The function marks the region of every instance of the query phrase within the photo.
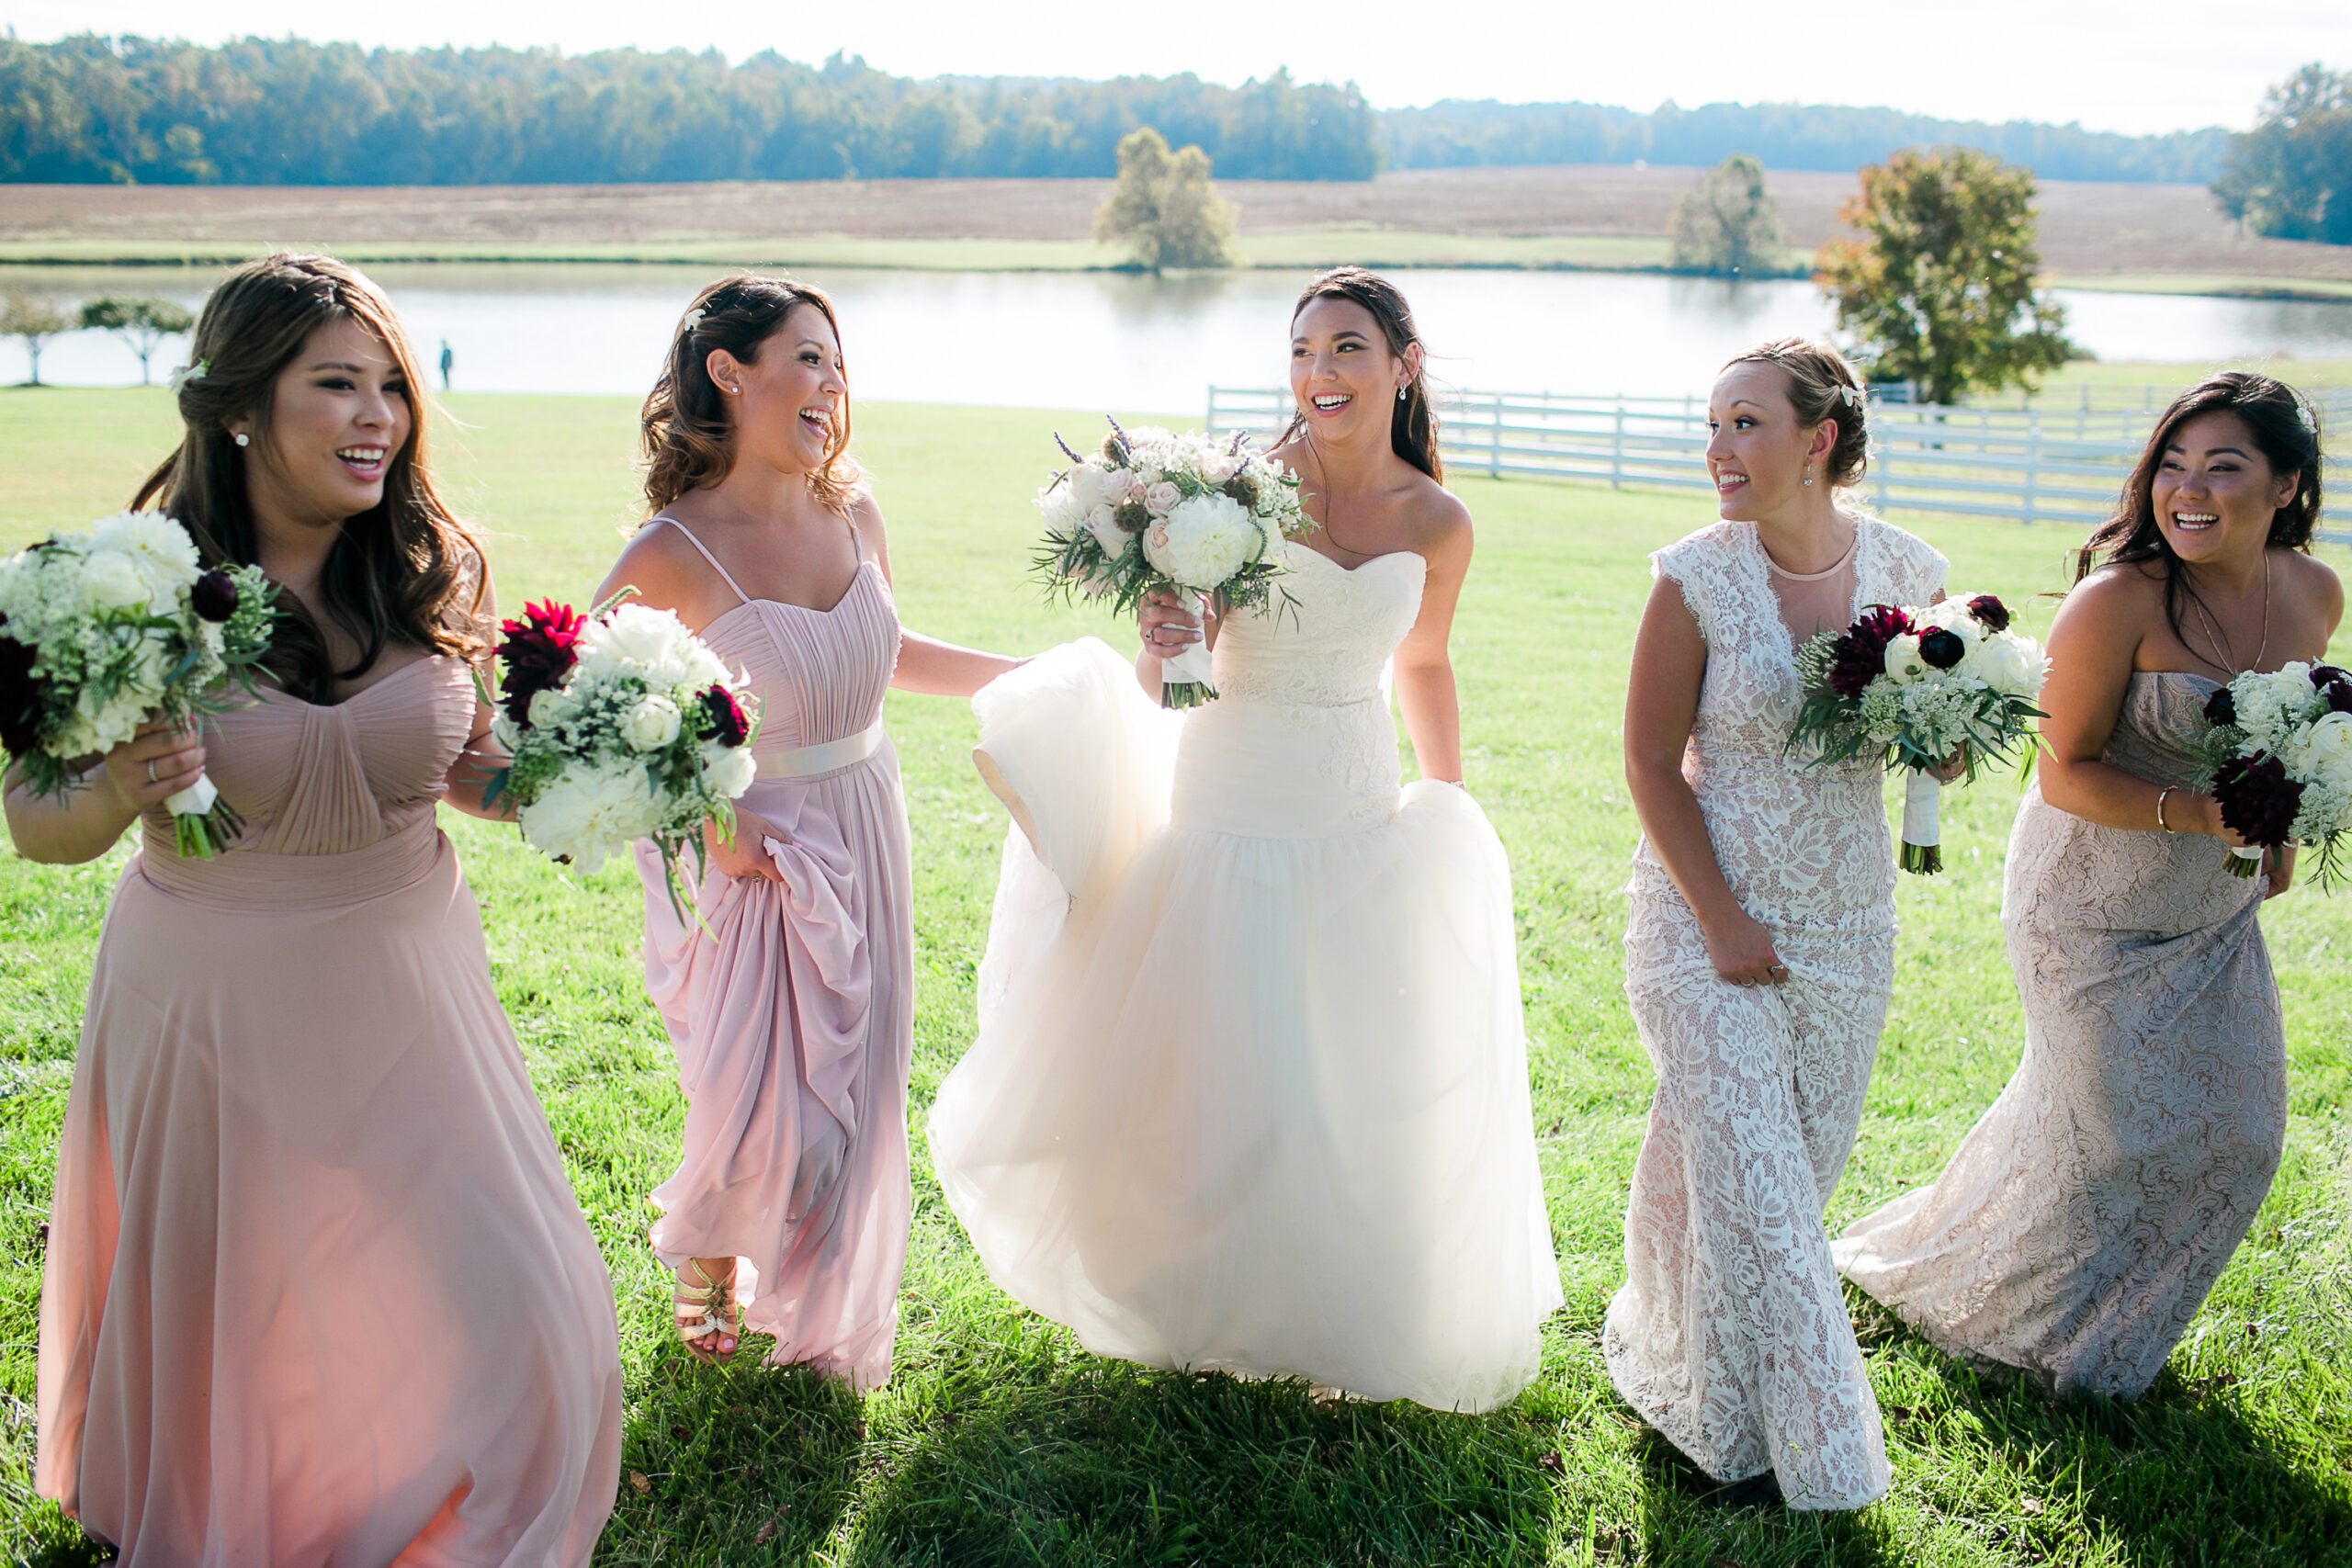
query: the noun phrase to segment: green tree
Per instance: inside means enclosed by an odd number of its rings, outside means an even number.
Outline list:
[[[47,340],[73,329],[74,322],[51,302],[19,288],[10,288],[0,301],[0,336],[19,338],[25,343],[30,366],[29,385],[40,386],[40,358]]]
[[[2352,73],[2334,73],[2312,62],[2266,93],[2256,130],[2234,138],[2230,166],[2211,188],[2225,209],[2254,234],[2352,245]]]
[[[1093,231],[1096,240],[1129,245],[1136,265],[1156,274],[1167,267],[1227,267],[1234,265],[1229,243],[1238,209],[1214,191],[1211,159],[1195,144],[1172,152],[1158,130],[1146,126],[1123,136],[1117,146],[1118,175],[1114,190],[1096,214]]]
[[[1841,209],[1841,219],[1857,234],[1831,242],[1817,256],[1817,277],[1835,305],[1840,328],[1855,335],[1872,379],[1914,381],[1930,402],[1951,403],[1971,390],[1993,390],[2014,383],[2031,389],[2038,372],[2061,367],[2069,356],[2063,308],[2041,289],[2032,173],[1975,150],[1905,150],[1860,171],[1860,191]]]
[[[1782,238],[1775,202],[1767,189],[1765,167],[1757,158],[1744,152],[1731,154],[1679,197],[1672,216],[1673,265],[1678,267],[1731,277],[1751,275],[1761,265],[1768,266]]]
[[[128,298],[104,297],[83,305],[79,324],[85,329],[111,331],[123,339],[141,360],[142,385],[152,384],[151,359],[164,338],[191,331],[195,320],[187,310],[170,301],[153,297]]]

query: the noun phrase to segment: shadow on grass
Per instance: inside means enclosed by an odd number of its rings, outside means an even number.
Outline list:
[[[1266,1564],[1493,1562],[1540,1558],[1555,1499],[1537,1461],[1540,1441],[1509,1417],[1461,1418],[1409,1405],[1318,1402],[1306,1385],[1154,1371],[1107,1359],[1039,1358],[1023,1366],[949,1367],[907,1412],[906,1432],[865,1489],[865,1510],[846,1563],[954,1565],[1142,1563]]]

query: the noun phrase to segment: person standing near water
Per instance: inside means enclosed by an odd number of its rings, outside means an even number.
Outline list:
[[[447,340],[441,339],[438,359],[438,367],[445,393],[450,389],[454,358],[454,353]]]
[[[738,275],[702,290],[682,320],[641,420],[650,518],[625,550],[597,597],[635,587],[642,603],[674,611],[731,666],[748,670],[761,709],[757,780],[738,803],[732,841],[710,835],[694,916],[674,914],[659,854],[641,843],[647,984],[673,1040],[688,1107],[679,1168],[656,1190],[652,1246],[678,1278],[676,1333],[697,1360],[725,1360],[745,1326],[774,1337],[772,1364],[803,1364],[864,1390],[888,1379],[912,1202],[905,1119],[913,1018],[910,845],[897,762],[880,716],[888,689],[967,696],[1018,661],[933,640],[899,625],[882,514],[847,453],[852,421],[834,309],[821,292],[785,279]]]

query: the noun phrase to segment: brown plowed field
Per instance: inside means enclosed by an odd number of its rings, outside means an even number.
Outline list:
[[[335,243],[382,242],[545,244],[786,239],[821,234],[876,239],[1083,240],[1110,182],[1095,180],[944,180],[563,186],[329,187],[8,186],[0,201],[0,242],[243,240],[256,234],[297,231]],[[1227,181],[1220,187],[1240,206],[1244,234],[1353,230],[1496,235],[1664,235],[1676,197],[1699,171],[1670,167],[1570,166],[1397,172],[1363,184]],[[2041,189],[2043,258],[2059,274],[2183,274],[2352,280],[2352,248],[2240,238],[2201,186],[2046,182]],[[1782,172],[1770,176],[1789,243],[1810,249],[1836,231],[1838,207],[1855,187],[1849,175]]]

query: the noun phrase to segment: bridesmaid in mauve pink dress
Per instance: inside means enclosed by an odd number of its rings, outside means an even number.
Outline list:
[[[479,811],[485,716],[465,653],[481,558],[432,497],[409,434],[412,361],[375,287],[322,258],[275,257],[233,273],[207,306],[194,351],[211,369],[180,394],[187,443],[149,486],[200,541],[259,562],[304,606],[347,607],[322,581],[334,540],[424,517],[412,539],[436,562],[445,597],[428,646],[394,633],[373,660],[356,660],[340,614],[305,623],[318,658],[205,726],[201,743],[157,730],[117,749],[63,807],[9,791],[8,825],[22,852],[50,862],[92,860],[136,819],[145,831],[106,914],[59,1155],[39,1324],[37,1486],[134,1565],[584,1564],[614,1505],[622,1393],[610,1286],[493,988],[477,908],[435,809],[447,797]],[[203,767],[246,828],[215,860],[181,859],[163,801]],[[272,463],[225,498],[216,479],[245,463],[247,426]],[[246,415],[254,389],[274,389],[267,424]],[[290,332],[299,348],[282,369],[264,356]]]
[[[906,1123],[913,974],[909,832],[895,756],[881,722],[889,688],[966,696],[1017,662],[903,631],[894,610],[881,515],[844,457],[850,416],[834,317],[821,293],[785,280],[740,276],[707,288],[683,321],[646,413],[647,492],[654,510],[598,595],[635,587],[648,604],[676,610],[730,665],[747,671],[761,706],[757,780],[741,801],[735,842],[710,841],[695,921],[676,918],[650,844],[637,854],[646,888],[648,985],[674,1043],[687,1106],[680,1167],[657,1190],[653,1247],[679,1277],[679,1336],[698,1359],[724,1359],[745,1327],[774,1337],[771,1362],[807,1365],[865,1390],[888,1378],[911,1207]]]

